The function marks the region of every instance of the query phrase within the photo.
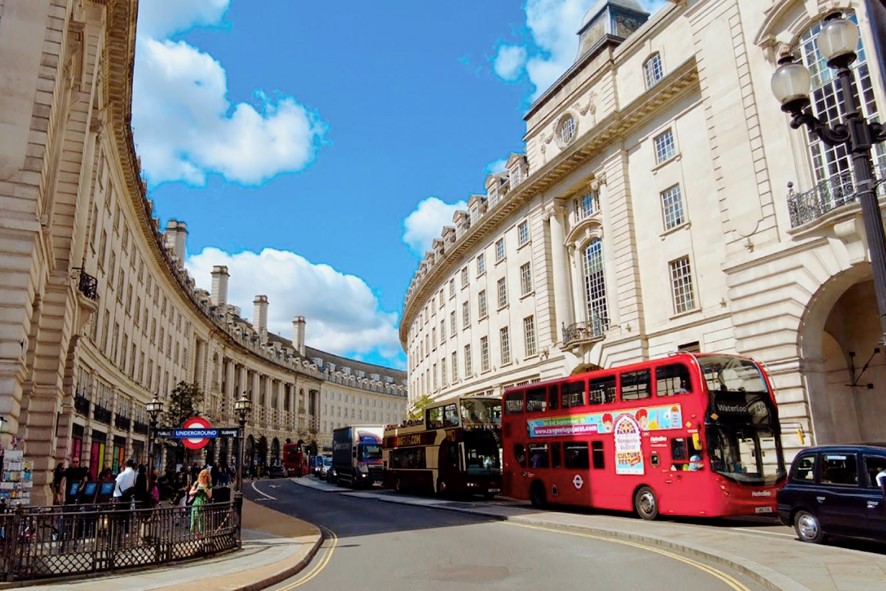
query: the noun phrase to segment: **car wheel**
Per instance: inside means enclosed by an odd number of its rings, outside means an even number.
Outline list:
[[[545,490],[543,484],[539,481],[537,481],[532,484],[530,491],[530,500],[533,507],[539,508],[543,508],[547,506]]]
[[[644,486],[637,490],[634,499],[634,505],[637,515],[644,520],[653,520],[658,518],[659,510],[656,493],[648,486]]]
[[[795,530],[799,539],[804,542],[813,543],[821,543],[824,538],[824,533],[817,517],[809,511],[801,510],[795,514],[794,521]]]

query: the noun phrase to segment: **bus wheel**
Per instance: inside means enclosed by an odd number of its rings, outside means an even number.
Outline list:
[[[530,491],[530,500],[533,507],[540,508],[544,508],[546,505],[546,495],[544,487],[541,482],[536,481],[536,482],[532,484]]]
[[[438,479],[437,486],[437,494],[441,497],[445,497],[449,495],[448,486],[446,481],[442,479]]]
[[[395,481],[394,486],[394,490],[398,493],[402,493],[403,491],[401,480],[402,479],[398,478]]]
[[[657,497],[654,491],[649,486],[644,486],[637,490],[634,499],[634,505],[636,513],[644,520],[652,520],[656,519],[659,513]]]

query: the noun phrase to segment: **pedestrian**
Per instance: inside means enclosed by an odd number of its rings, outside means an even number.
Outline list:
[[[880,487],[886,497],[886,467],[877,474],[875,478],[876,484]]]
[[[115,482],[116,482],[113,494],[113,498],[115,502],[119,502],[130,501],[133,497],[137,475],[135,469],[135,462],[131,459],[126,461],[125,469],[116,477]]]
[[[142,508],[148,506],[148,492],[147,469],[144,464],[139,464],[134,486],[134,492],[133,496],[137,508]]]
[[[52,485],[51,487],[53,495],[53,504],[58,505],[63,504],[64,498],[64,479],[65,471],[64,462],[57,463],[57,465],[53,473]]]
[[[205,519],[203,506],[207,504],[212,497],[212,490],[210,473],[206,468],[199,473],[196,481],[189,491],[189,496],[191,504],[191,511],[190,526],[192,533],[202,534],[204,530]]]
[[[61,501],[66,504],[73,504],[77,501],[82,485],[89,479],[89,473],[87,469],[81,466],[81,462],[79,457],[75,456],[71,458],[70,466],[65,470],[63,479],[60,485],[61,497]],[[73,483],[78,485],[72,488]]]

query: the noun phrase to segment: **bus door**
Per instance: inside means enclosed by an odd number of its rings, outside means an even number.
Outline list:
[[[548,483],[547,490],[548,499],[553,503],[589,506],[591,497],[591,476],[589,468],[588,442],[567,441],[544,444],[549,450],[549,469],[542,469],[538,471]]]

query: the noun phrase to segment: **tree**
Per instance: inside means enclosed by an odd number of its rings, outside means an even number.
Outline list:
[[[424,394],[415,401],[407,413],[407,419],[415,421],[424,419],[424,409],[434,401],[428,394]]]
[[[204,394],[196,384],[190,384],[183,381],[180,381],[169,394],[169,398],[166,410],[163,416],[163,423],[172,428],[180,428],[186,419],[200,415],[199,409],[202,405]]]

